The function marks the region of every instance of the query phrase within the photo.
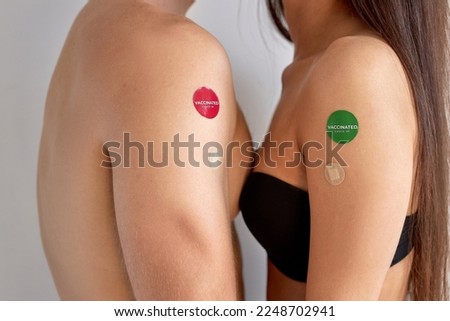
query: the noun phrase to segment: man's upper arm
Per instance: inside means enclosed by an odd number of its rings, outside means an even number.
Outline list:
[[[143,144],[143,148],[126,144],[126,136],[118,152],[122,157],[122,165],[113,169],[114,200],[119,233],[128,272],[137,299],[236,299],[234,262],[230,226],[226,168],[224,158],[208,158],[204,151],[214,153],[222,147],[224,156],[226,145],[232,138],[235,124],[236,108],[228,62],[222,48],[206,34],[196,35],[182,32],[179,36],[173,35],[173,45],[166,44],[148,51],[144,50],[133,53],[134,60],[128,62],[135,72],[125,72],[122,80],[123,90],[119,96],[114,134],[119,139],[128,132],[131,141]],[[216,118],[207,118],[200,114],[194,106],[193,99],[194,94],[200,87],[207,87],[217,95],[220,107]],[[129,169],[125,166],[128,155],[130,163]],[[139,68],[133,67],[132,63],[140,63]],[[216,161],[221,161],[222,165],[218,166]]]

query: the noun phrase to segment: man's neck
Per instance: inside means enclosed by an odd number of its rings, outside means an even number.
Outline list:
[[[175,14],[181,15],[185,16],[188,10],[194,2],[196,0],[144,0],[144,2],[148,3],[164,11]]]

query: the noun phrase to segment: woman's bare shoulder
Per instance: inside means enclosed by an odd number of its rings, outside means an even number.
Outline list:
[[[360,35],[358,36],[349,36],[340,38],[334,41],[317,60],[313,69],[310,79],[313,85],[319,79],[326,80],[328,84],[337,83],[359,87],[366,88],[379,83],[393,82],[399,85],[403,85],[404,89],[408,90],[406,73],[398,56],[391,46],[381,39],[375,36]]]
[[[315,62],[301,93],[303,103],[302,117],[312,114],[328,114],[338,107],[351,104],[356,108],[363,110],[367,113],[386,113],[386,115],[398,115],[403,120],[407,114],[407,122],[411,127],[414,123],[414,112],[412,96],[407,74],[398,56],[392,48],[384,41],[372,36],[352,36],[338,39],[329,46],[326,50]],[[321,106],[320,111],[316,106]]]

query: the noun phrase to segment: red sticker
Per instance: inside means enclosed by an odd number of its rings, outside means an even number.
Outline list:
[[[197,111],[203,116],[209,119],[213,119],[218,115],[220,107],[219,99],[218,98],[214,91],[206,87],[202,87],[195,92],[193,98],[193,103]]]

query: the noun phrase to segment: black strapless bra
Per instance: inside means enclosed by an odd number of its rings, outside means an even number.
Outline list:
[[[271,262],[286,276],[297,281],[306,282],[308,269],[310,238],[310,207],[308,193],[277,178],[270,175],[253,171],[247,179],[240,197],[240,207],[245,221],[249,229],[260,244],[264,247]],[[407,256],[412,249],[411,241],[413,220],[413,215],[406,217],[399,242],[391,266],[399,262]]]

